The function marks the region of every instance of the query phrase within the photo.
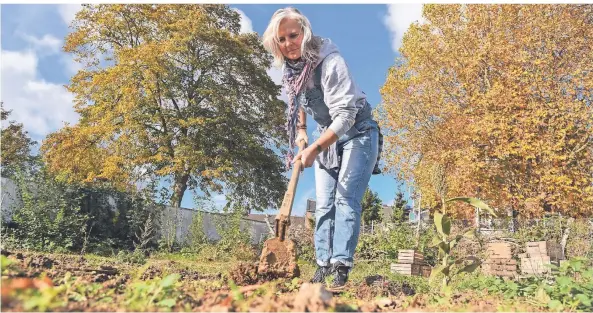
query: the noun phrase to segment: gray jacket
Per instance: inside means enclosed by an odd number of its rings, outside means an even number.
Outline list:
[[[350,137],[369,128],[378,128],[377,124],[372,118],[372,108],[368,102],[365,94],[355,82],[344,59],[341,55],[336,45],[332,43],[330,39],[324,38],[321,45],[317,68],[305,91],[300,94],[297,100],[302,108],[317,122],[319,133],[323,133],[326,129],[331,129],[339,138],[346,134]],[[330,169],[338,167],[337,143],[334,143],[331,147],[322,152],[317,159],[322,167]],[[380,173],[376,165],[375,174]]]

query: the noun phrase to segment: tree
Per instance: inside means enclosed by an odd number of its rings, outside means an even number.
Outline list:
[[[73,54],[85,66],[71,80],[68,88],[75,96],[75,109],[82,116],[78,124],[65,127],[47,138],[41,150],[50,168],[66,180],[87,182],[103,178],[124,189],[142,181],[167,181],[172,185],[168,197],[172,206],[179,206],[187,189],[198,189],[207,194],[213,191],[231,194],[233,204],[260,210],[279,203],[287,180],[282,176],[283,164],[273,149],[280,149],[286,137],[282,132],[284,105],[277,97],[281,89],[266,74],[272,60],[259,41],[256,33],[240,34],[240,15],[225,5],[119,5],[85,5],[72,24],[73,32],[67,35],[64,50]]]
[[[407,215],[405,213],[406,211],[410,211],[410,207],[407,205],[407,201],[403,198],[404,196],[402,192],[398,192],[394,201],[392,208],[391,222],[397,224],[399,224],[409,219]]]
[[[593,49],[590,42],[593,35],[593,5],[425,5],[422,12],[426,22],[412,24],[404,36],[401,51],[402,58],[390,69],[387,80],[381,90],[384,102],[380,124],[386,133],[385,140],[388,168],[402,179],[415,181],[423,195],[423,203],[434,208],[442,205],[443,199],[459,196],[474,196],[487,200],[491,207],[516,210],[523,216],[539,216],[546,210],[574,216],[590,216],[593,206]],[[454,213],[471,212],[462,208]]]
[[[372,221],[379,222],[382,220],[382,202],[377,193],[372,191],[368,186],[363,196],[362,203],[362,214],[361,218],[364,225],[369,225]]]
[[[23,168],[30,159],[31,147],[37,143],[28,136],[28,132],[23,129],[23,124],[10,121],[6,127],[2,126],[1,141],[1,156],[2,176],[6,177],[11,175],[17,168]],[[3,121],[7,120],[11,112],[4,109],[3,103],[1,103],[0,108],[1,120]]]

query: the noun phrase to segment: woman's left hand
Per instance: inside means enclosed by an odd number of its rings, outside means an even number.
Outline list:
[[[297,154],[294,158],[292,162],[293,165],[295,161],[296,161],[300,159],[304,168],[310,167],[314,164],[315,159],[319,153],[317,149],[317,145],[315,142],[314,144],[304,149]]]

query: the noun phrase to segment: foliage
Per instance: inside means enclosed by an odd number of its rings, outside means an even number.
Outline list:
[[[243,210],[235,210],[230,212],[216,213],[212,213],[209,217],[209,222],[215,228],[218,238],[209,238],[204,230],[204,218],[208,212],[200,211],[194,213],[187,236],[183,242],[176,243],[175,250],[179,248],[184,254],[193,255],[200,259],[209,260],[225,261],[232,260],[242,260],[251,261],[255,259],[257,247],[251,243],[251,232],[242,225]],[[172,250],[165,249],[168,253]]]
[[[192,252],[199,253],[205,245],[210,244],[206,234],[204,230],[204,212],[198,211],[193,215],[188,234],[187,243],[188,247]]]
[[[593,300],[591,297],[593,290],[593,270],[588,263],[588,260],[581,258],[576,258],[568,261],[560,266],[551,265],[553,269],[553,274],[550,278],[533,276],[519,281],[506,281],[499,278],[490,278],[485,281],[476,281],[467,286],[471,288],[487,288],[488,292],[493,293],[499,293],[508,299],[523,297],[529,297],[534,304],[557,311],[568,310],[591,311],[593,308]]]
[[[12,246],[40,251],[57,252],[73,251],[92,252],[104,255],[113,255],[119,249],[130,250],[137,248],[145,250],[153,248],[158,224],[158,210],[152,201],[145,194],[134,192],[120,192],[107,185],[98,183],[83,185],[64,182],[48,172],[40,160],[33,160],[27,170],[17,170],[13,176],[17,186],[17,203],[22,203],[22,206],[14,207],[12,221],[7,226],[8,240]]]
[[[131,285],[126,291],[126,297],[125,304],[127,308],[135,311],[146,310],[152,308],[170,308],[175,306],[177,295],[181,294],[177,287],[180,275],[175,273],[176,274],[171,274],[161,279],[156,279],[145,282],[137,282]]]
[[[441,274],[444,276],[443,279],[442,289],[445,293],[452,278],[457,275],[464,272],[471,273],[482,263],[476,257],[470,256],[456,259],[452,252],[456,245],[464,238],[475,238],[475,229],[471,229],[462,235],[451,236],[451,220],[446,213],[446,203],[455,201],[464,202],[476,207],[487,211],[494,215],[494,213],[487,204],[476,198],[465,198],[459,197],[446,200],[443,200],[443,212],[434,212],[434,225],[438,234],[433,237],[432,247],[438,247],[439,253],[440,265],[433,269],[431,273],[431,278],[435,277]],[[462,266],[466,260],[471,262],[458,269],[454,269],[456,265]]]
[[[242,229],[241,222],[244,210],[235,210],[223,215],[217,215],[215,223],[217,232],[220,236],[220,238],[217,242],[217,247],[224,253],[233,254],[236,250],[236,249],[250,245],[251,233]]]
[[[593,36],[593,5],[483,5],[424,5],[423,21],[412,24],[403,37],[400,60],[389,70],[388,77],[381,91],[384,101],[380,123],[385,133],[386,166],[402,180],[414,180],[421,190],[423,202],[432,207],[438,206],[440,198],[432,185],[431,174],[434,164],[442,164],[447,172],[445,182],[450,193],[491,199],[491,207],[513,209],[524,217],[540,216],[545,209],[571,216],[590,216],[593,206],[593,139],[591,128],[593,124],[593,77],[592,46],[589,39]],[[451,215],[467,210],[462,206]]]
[[[308,229],[304,226],[298,226],[294,225],[289,227],[289,238],[295,241],[296,245],[298,260],[305,262],[310,262],[310,264],[314,264],[316,260],[315,248],[314,243],[314,231],[315,227],[314,225]]]
[[[141,265],[146,263],[146,255],[141,249],[137,249],[131,252],[129,251],[120,250],[116,256],[116,260],[119,262],[124,263],[135,264],[139,264]]]
[[[361,218],[364,225],[370,225],[372,221],[379,222],[382,220],[382,201],[379,196],[377,192],[373,192],[368,186],[363,196],[361,204],[362,208],[362,214]]]
[[[391,222],[399,225],[400,224],[410,219],[405,215],[405,211],[408,210],[409,212],[410,208],[407,204],[407,201],[403,198],[404,196],[402,192],[398,192],[394,201],[392,208]]]
[[[43,251],[72,251],[80,247],[83,237],[84,227],[90,216],[80,211],[80,197],[77,193],[77,189],[55,180],[43,170],[31,174],[23,174],[19,171],[15,177],[22,202],[22,206],[14,210],[12,227],[8,229],[9,236],[13,236],[18,247]]]
[[[83,203],[85,210],[91,217],[87,226],[90,234],[89,245],[91,251],[100,252],[99,250],[111,251],[111,249],[119,249],[132,250],[139,246],[143,249],[151,249],[156,247],[156,240],[157,230],[161,228],[160,221],[164,207],[157,205],[150,197],[150,193],[146,191],[142,192],[122,192],[108,185],[103,186],[96,184],[81,188],[80,192],[84,197]]]
[[[358,245],[357,245],[355,258],[365,260],[378,260],[393,259],[397,258],[398,249],[413,249],[416,245],[414,233],[413,229],[407,224],[403,224],[401,225],[397,225],[392,229],[385,231],[379,229],[374,233],[363,233],[360,235]]]
[[[566,247],[565,252],[567,258],[581,257],[585,257],[589,259],[593,259],[593,222],[589,219],[579,219],[574,221],[569,227],[569,236]]]
[[[240,34],[240,15],[226,5],[130,4],[107,4],[103,5],[84,5],[71,25],[73,30],[65,40],[64,50],[71,53],[83,66],[66,88],[75,95],[75,109],[82,116],[78,124],[65,127],[47,137],[41,150],[50,169],[69,181],[86,182],[104,178],[122,189],[128,189],[138,183],[165,181],[171,184],[169,199],[171,205],[179,207],[186,189],[198,189],[207,194],[226,191],[233,203],[256,209],[278,205],[286,183],[283,165],[274,148],[279,149],[285,138],[284,131],[276,126],[283,123],[284,103],[277,98],[280,90],[266,73],[271,63],[271,56],[265,51],[256,33]]]
[[[23,124],[10,121],[7,126],[2,125],[1,138],[2,148],[0,152],[2,175],[4,177],[11,177],[16,169],[22,169],[31,160],[30,151],[31,147],[37,143],[31,139],[23,128]],[[11,112],[4,109],[3,101],[0,105],[1,122],[7,120]]]

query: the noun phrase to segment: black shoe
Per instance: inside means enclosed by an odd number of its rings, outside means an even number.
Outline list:
[[[343,289],[348,280],[348,276],[350,269],[350,267],[349,267],[338,261],[338,262],[334,263],[333,266],[334,279],[331,286],[331,289],[336,290]]]
[[[324,283],[326,278],[331,272],[331,268],[328,266],[320,266],[318,265],[317,269],[312,278],[310,282],[313,283]]]

